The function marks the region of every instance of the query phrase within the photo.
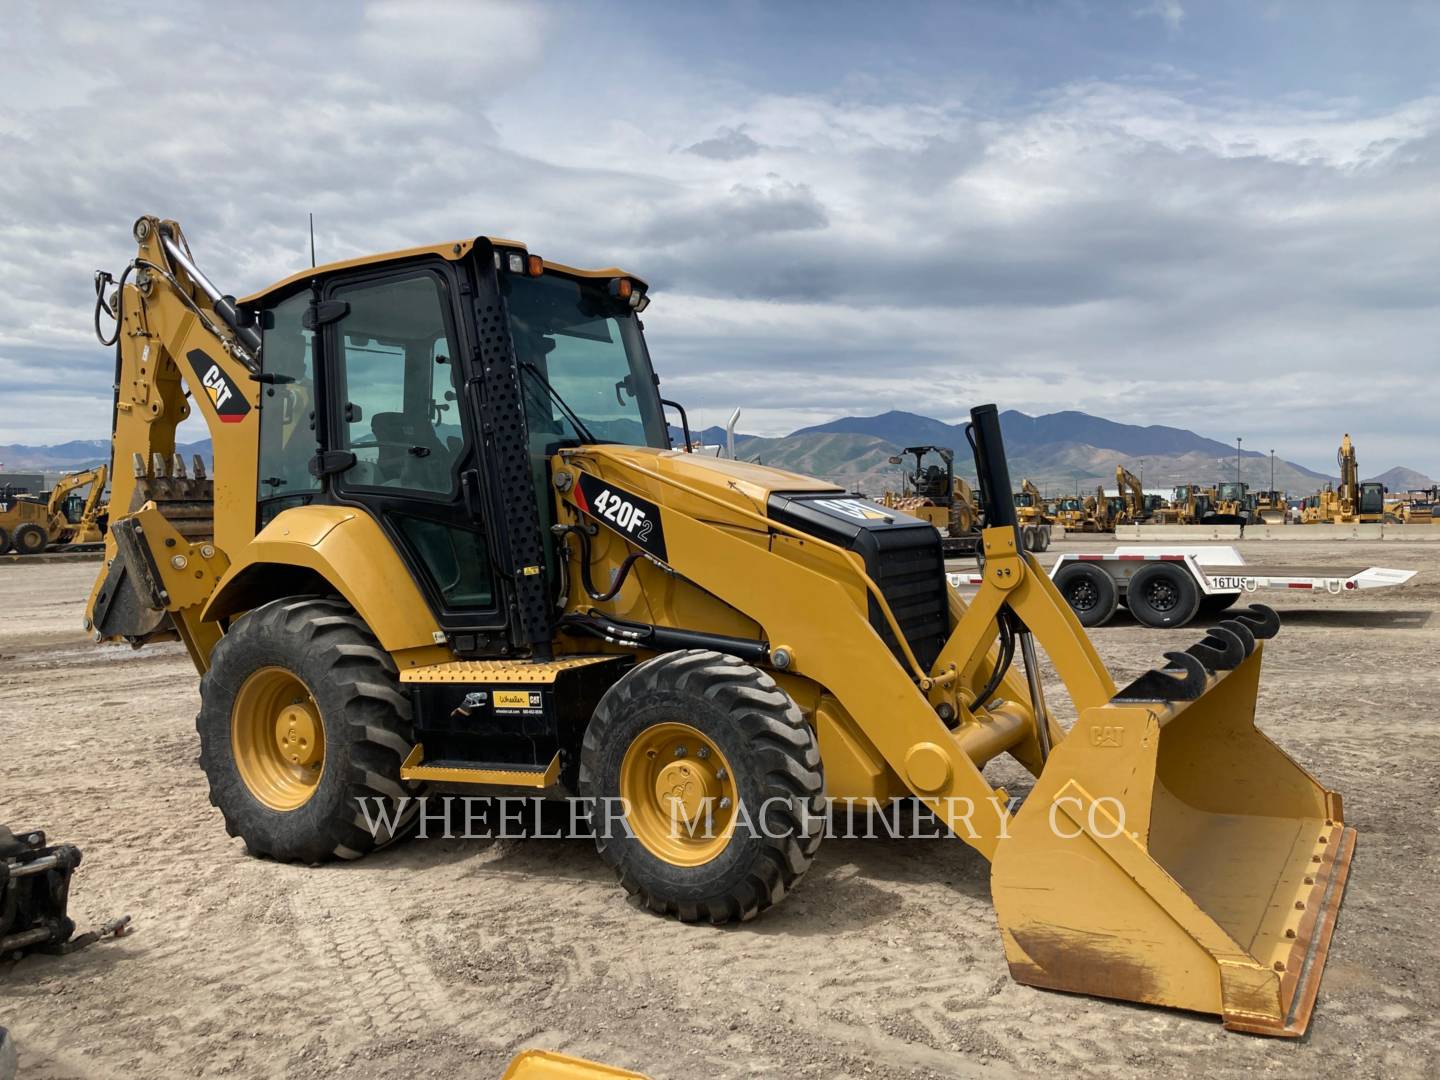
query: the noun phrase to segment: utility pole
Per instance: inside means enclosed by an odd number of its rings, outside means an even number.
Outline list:
[[[1241,447],[1242,437],[1236,436],[1237,447],[1236,470],[1236,478],[1237,484],[1241,479]]]
[[[1275,451],[1272,447],[1270,451],[1270,477],[1271,483],[1270,487],[1273,499],[1275,490],[1274,483],[1274,475]]]
[[[1139,462],[1139,480],[1142,491],[1142,496],[1143,498],[1144,484],[1144,471],[1145,459],[1141,458]]]

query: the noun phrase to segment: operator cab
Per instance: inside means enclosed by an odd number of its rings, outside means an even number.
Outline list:
[[[1385,488],[1384,484],[1379,482],[1364,482],[1359,485],[1357,512],[1361,515],[1383,516]]]
[[[389,535],[429,599],[440,625],[480,652],[504,651],[512,633],[513,594],[528,587],[497,552],[540,567],[552,602],[558,585],[547,462],[558,447],[610,442],[670,450],[670,436],[638,314],[647,306],[644,284],[618,270],[582,271],[546,263],[538,256],[481,238],[473,243],[414,250],[358,264],[336,264],[296,276],[245,302],[262,332],[257,527],[262,528],[285,508],[314,502],[363,507]]]

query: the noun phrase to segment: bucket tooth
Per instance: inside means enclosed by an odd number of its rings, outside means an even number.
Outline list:
[[[1265,604],[1251,604],[1245,611],[1235,613],[1230,621],[1236,621],[1246,625],[1257,640],[1267,640],[1276,636],[1280,628],[1279,614]]]
[[[166,477],[167,473],[167,468],[164,455],[158,452],[154,452],[151,456],[151,476],[158,479]]]
[[[192,456],[192,473],[195,480],[200,481],[205,480],[207,475],[203,459],[198,453]]]
[[[171,475],[176,478],[182,480],[187,479],[187,472],[183,457],[184,456],[177,452],[172,455],[171,468]]]
[[[1246,631],[1244,638],[1232,628],[1223,623],[1211,629],[1203,639],[1185,651],[1199,659],[1208,670],[1213,672],[1234,670],[1253,651],[1254,641]]]
[[[1163,654],[1172,666],[1164,669],[1151,669],[1118,692],[1112,700],[1168,702],[1194,701],[1204,693],[1207,685],[1207,669],[1200,658],[1187,652],[1172,651]]]
[[[132,455],[132,469],[134,477],[138,479],[144,479],[147,475],[144,455],[139,452],[134,452]]]

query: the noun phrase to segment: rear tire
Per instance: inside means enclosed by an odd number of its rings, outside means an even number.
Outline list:
[[[48,543],[48,534],[43,528],[33,523],[26,523],[16,529],[13,536],[13,545],[18,553],[24,555],[34,555],[43,553]]]
[[[300,597],[278,600],[250,612],[234,623],[212,652],[210,669],[201,681],[201,707],[196,724],[201,742],[200,762],[209,782],[211,803],[221,810],[229,834],[243,839],[251,853],[286,861],[313,863],[335,858],[356,858],[405,835],[418,816],[420,786],[399,780],[400,765],[413,745],[410,701],[400,692],[394,663],[352,609],[340,599]],[[292,736],[299,722],[320,760],[291,765],[275,747],[286,734],[286,716]],[[363,800],[375,820],[389,821],[371,830],[357,800]]]
[[[1055,576],[1054,583],[1082,625],[1088,628],[1104,625],[1112,618],[1118,606],[1118,589],[1109,574],[1093,564],[1073,561],[1064,566]]]
[[[823,773],[815,737],[793,700],[765,673],[735,658],[706,649],[665,653],[638,666],[608,690],[597,707],[583,739],[579,778],[581,794],[595,799],[596,846],[602,859],[613,868],[622,886],[654,912],[689,922],[704,920],[715,924],[748,920],[781,900],[797,883],[811,864],[824,832]],[[668,822],[673,797],[710,799],[712,828],[677,841]],[[666,829],[656,833],[657,813]]]
[[[1141,624],[1154,628],[1179,628],[1193,619],[1199,607],[1200,595],[1197,585],[1188,572],[1172,563],[1158,561],[1149,563],[1134,574],[1127,587],[1127,600],[1130,611]]]

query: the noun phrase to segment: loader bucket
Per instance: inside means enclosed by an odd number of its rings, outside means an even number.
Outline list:
[[[996,852],[991,885],[1011,973],[1016,980],[1030,985],[1219,1014],[1229,1030],[1298,1037],[1309,1022],[1354,847],[1355,831],[1343,825],[1341,798],[1324,788],[1254,726],[1262,643],[1279,626],[1273,612],[1258,607],[1217,627],[1186,653],[1166,653],[1170,666],[1141,677],[1103,706],[1087,709],[1051,756]]]

